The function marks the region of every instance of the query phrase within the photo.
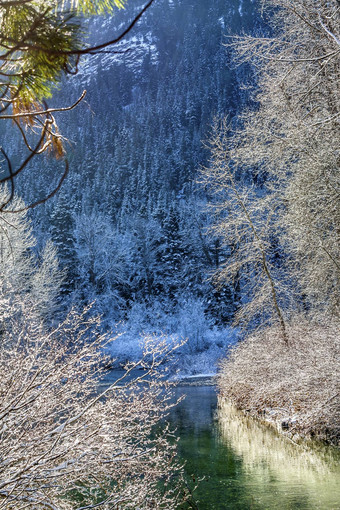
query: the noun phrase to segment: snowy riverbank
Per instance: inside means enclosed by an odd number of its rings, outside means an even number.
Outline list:
[[[270,424],[295,441],[305,438],[317,439],[339,446],[340,434],[340,419],[339,408],[340,382],[339,361],[340,338],[338,324],[312,324],[300,319],[289,325],[287,329],[289,341],[288,346],[284,343],[277,328],[269,328],[260,334],[250,336],[233,350],[229,358],[222,363],[219,383],[221,395],[232,401],[238,409],[245,411],[248,415],[258,418]]]
[[[179,324],[176,328],[168,328],[166,333],[148,327],[143,332],[139,332],[134,328],[126,329],[122,324],[117,330],[118,337],[108,345],[107,351],[112,359],[112,366],[117,367],[128,362],[136,362],[142,358],[147,343],[151,342],[157,344],[165,340],[169,346],[175,347],[171,360],[167,360],[169,375],[172,379],[207,376],[212,377],[216,375],[218,366],[221,360],[225,358],[230,348],[238,342],[239,332],[236,328],[206,328],[199,330],[193,325],[191,332],[188,328],[184,331],[183,325]]]

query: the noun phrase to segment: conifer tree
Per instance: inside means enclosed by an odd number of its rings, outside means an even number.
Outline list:
[[[104,41],[92,47],[85,44],[82,20],[87,16],[112,12],[114,7],[121,8],[124,3],[120,0],[72,0],[68,2],[53,0],[2,0],[0,4],[0,121],[5,122],[12,121],[19,132],[27,153],[15,166],[4,146],[0,146],[3,159],[0,183],[9,183],[11,190],[6,202],[0,204],[0,209],[5,210],[7,204],[13,199],[16,179],[29,165],[34,157],[47,151],[65,164],[59,182],[53,190],[40,197],[30,205],[35,206],[51,197],[60,187],[68,172],[68,162],[66,158],[65,141],[57,126],[55,113],[72,110],[85,98],[86,90],[73,103],[50,109],[46,102],[51,97],[53,88],[59,83],[63,74],[77,74],[79,62],[82,56],[104,52],[114,52],[112,47],[123,39],[151,4],[152,0],[144,7],[120,35],[109,41]]]

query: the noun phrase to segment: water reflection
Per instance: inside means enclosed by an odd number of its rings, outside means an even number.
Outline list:
[[[340,478],[339,455],[333,448],[298,446],[279,436],[273,431],[244,416],[227,402],[223,402],[218,412],[221,447],[232,449],[234,453],[242,458],[243,469],[248,478],[247,486],[252,487],[255,502],[265,508],[271,508],[290,509],[294,508],[319,509],[340,509]],[[278,500],[273,502],[273,495]]]
[[[204,477],[196,493],[199,510],[340,510],[340,479],[339,456],[329,449],[305,449],[297,447],[279,437],[272,431],[246,418],[225,403],[217,412],[217,399],[214,387],[177,387],[177,396],[186,393],[187,397],[172,412],[168,419],[176,426],[181,440],[179,444],[179,453],[186,462],[186,471],[189,478]]]

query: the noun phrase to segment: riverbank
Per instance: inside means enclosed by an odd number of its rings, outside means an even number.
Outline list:
[[[237,408],[277,429],[281,433],[297,442],[302,439],[316,439],[340,447],[340,336],[338,324],[309,324],[300,320],[288,326],[289,346],[281,340],[279,329],[270,328],[256,335],[250,336],[232,350],[231,354],[221,365],[221,372],[218,383],[221,396],[230,400]]]

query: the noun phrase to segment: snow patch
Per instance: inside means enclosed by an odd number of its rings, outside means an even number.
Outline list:
[[[159,61],[159,53],[157,48],[156,41],[153,37],[151,32],[136,35],[115,45],[113,49],[107,48],[104,53],[99,53],[96,55],[90,55],[82,59],[79,68],[76,79],[78,83],[80,81],[85,85],[89,85],[92,79],[99,75],[102,70],[107,70],[116,65],[124,65],[138,73],[142,71],[142,67],[146,58],[154,66],[158,65]]]
[[[137,331],[136,326],[126,323],[120,326],[120,336],[105,348],[107,352],[115,361],[115,365],[119,365],[124,364],[129,361],[137,362],[143,355],[144,350],[151,337],[154,343],[166,341],[170,348],[175,345],[183,344],[175,351],[169,364],[169,372],[172,378],[176,379],[186,377],[211,377],[217,374],[219,362],[224,359],[228,352],[238,341],[241,333],[235,328],[217,328],[207,329],[203,332],[201,338],[194,333],[194,341],[192,344],[192,337],[183,335],[183,331],[179,327],[177,332],[170,330],[166,333],[149,325],[145,325],[143,331]],[[167,329],[165,323],[163,328]]]

